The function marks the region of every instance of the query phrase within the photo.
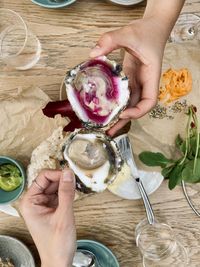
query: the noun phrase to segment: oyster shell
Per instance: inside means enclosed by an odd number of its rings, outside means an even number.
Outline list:
[[[103,133],[98,131],[93,131],[85,129],[79,129],[72,133],[71,133],[64,146],[63,154],[65,159],[68,163],[69,167],[73,170],[77,178],[77,189],[85,193],[96,192],[100,192],[105,190],[109,184],[113,182],[121,168],[122,162],[121,156],[116,143]]]
[[[66,91],[68,99],[73,109],[77,116],[83,123],[86,128],[102,128],[107,129],[113,125],[118,119],[120,113],[127,105],[129,98],[128,78],[123,73],[120,65],[113,61],[108,60],[105,56],[90,60],[79,65],[67,73],[67,75],[65,79]]]

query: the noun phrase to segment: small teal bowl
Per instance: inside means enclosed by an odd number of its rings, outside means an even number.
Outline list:
[[[12,191],[8,192],[1,189],[0,190],[0,204],[7,204],[16,201],[20,196],[24,190],[26,182],[26,173],[24,168],[21,163],[14,159],[6,156],[0,156],[0,165],[5,164],[12,164],[16,166],[17,166],[21,173],[22,177],[23,178],[22,183],[19,187]]]
[[[30,0],[34,3],[43,7],[48,8],[52,8],[52,9],[56,8],[60,8],[65,7],[69,5],[70,5],[76,1],[77,0],[64,0],[59,2],[55,2],[48,0]]]
[[[91,240],[78,240],[77,243],[77,249],[83,249],[87,250],[91,252],[96,256],[98,261],[99,261],[100,266],[113,267],[120,267],[120,266],[114,254],[104,245],[98,242]]]

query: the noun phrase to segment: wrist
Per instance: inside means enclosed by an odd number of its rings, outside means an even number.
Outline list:
[[[184,4],[185,0],[176,0],[172,1],[160,0],[159,1],[155,0],[148,0],[147,3],[143,18],[147,18],[145,19],[151,18],[155,20],[163,29],[163,33],[168,37],[179,15]]]
[[[41,267],[58,267],[56,266],[63,267],[72,267],[72,263],[70,263],[67,261],[62,261],[60,260],[56,261],[52,261],[51,259],[47,261],[41,261]]]
[[[56,266],[63,267],[72,267],[72,264],[68,264],[66,263],[62,264],[58,262],[54,263],[50,262],[51,263],[41,263],[41,267],[58,267]]]
[[[157,37],[159,41],[165,45],[168,39],[173,26],[168,25],[170,24],[164,23],[164,22],[162,18],[157,14],[157,15],[149,17],[145,17],[142,19],[147,20],[147,22],[150,26],[151,24],[152,34],[155,33],[156,35],[156,39]]]

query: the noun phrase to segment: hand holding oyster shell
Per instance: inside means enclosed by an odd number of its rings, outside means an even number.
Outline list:
[[[154,17],[150,17],[133,21],[131,24],[120,29],[108,32],[102,35],[97,43],[97,46],[92,50],[90,55],[92,58],[108,54],[117,49],[123,49],[126,51],[124,56],[123,69],[124,73],[128,76],[131,94],[129,106],[120,116],[120,121],[113,127],[109,130],[109,135],[113,135],[120,129],[130,120],[139,118],[146,114],[156,103],[158,93],[162,59],[164,48],[170,31],[169,30],[167,24],[165,25]]]
[[[63,101],[51,102],[42,110],[44,114],[49,117],[53,117],[57,114],[70,118],[70,123],[66,126],[65,131],[72,131],[78,128],[100,128],[104,130],[108,130],[113,125],[117,122],[121,113],[126,107],[128,103],[130,94],[128,86],[128,79],[122,71],[121,66],[114,61],[111,61],[104,56],[81,63],[68,72],[65,78],[66,93],[68,99]]]
[[[110,128],[118,119],[120,113],[127,105],[129,98],[128,79],[121,70],[121,66],[114,61],[110,61],[104,56],[87,61],[77,66],[67,73],[65,80],[66,90],[67,96],[72,108],[78,117],[82,122],[84,127],[89,128],[103,128],[104,130]]]
[[[64,101],[63,110],[61,103],[55,103],[61,114],[71,117],[70,128],[67,126],[64,130],[73,130],[73,126],[77,129],[77,121],[81,121],[81,126],[86,130],[76,130],[68,137],[64,145],[64,158],[69,166],[76,174],[77,188],[83,193],[98,192],[105,190],[110,183],[115,179],[121,167],[122,160],[119,151],[115,142],[106,135],[105,131],[111,127],[119,119],[119,115],[126,106],[129,100],[129,95],[128,80],[122,71],[120,66],[114,61],[110,61],[105,56],[84,62],[68,72],[65,79],[66,91],[68,100]],[[42,111],[48,115],[54,116],[54,112],[52,112],[52,102]]]

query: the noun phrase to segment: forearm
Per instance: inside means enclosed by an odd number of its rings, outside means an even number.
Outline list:
[[[55,262],[57,263],[55,264],[51,262],[50,261],[50,265],[49,263],[45,264],[47,263],[43,263],[42,262],[41,267],[57,267],[55,266],[64,267],[72,267],[71,263],[70,265],[68,265],[70,264],[66,265],[67,264],[63,265],[64,264],[60,265],[59,262]]]
[[[144,18],[149,18],[151,17],[155,19],[159,24],[163,26],[163,34],[165,37],[167,39],[179,15],[184,4],[185,0],[148,0],[147,3],[146,9],[144,14]]]

